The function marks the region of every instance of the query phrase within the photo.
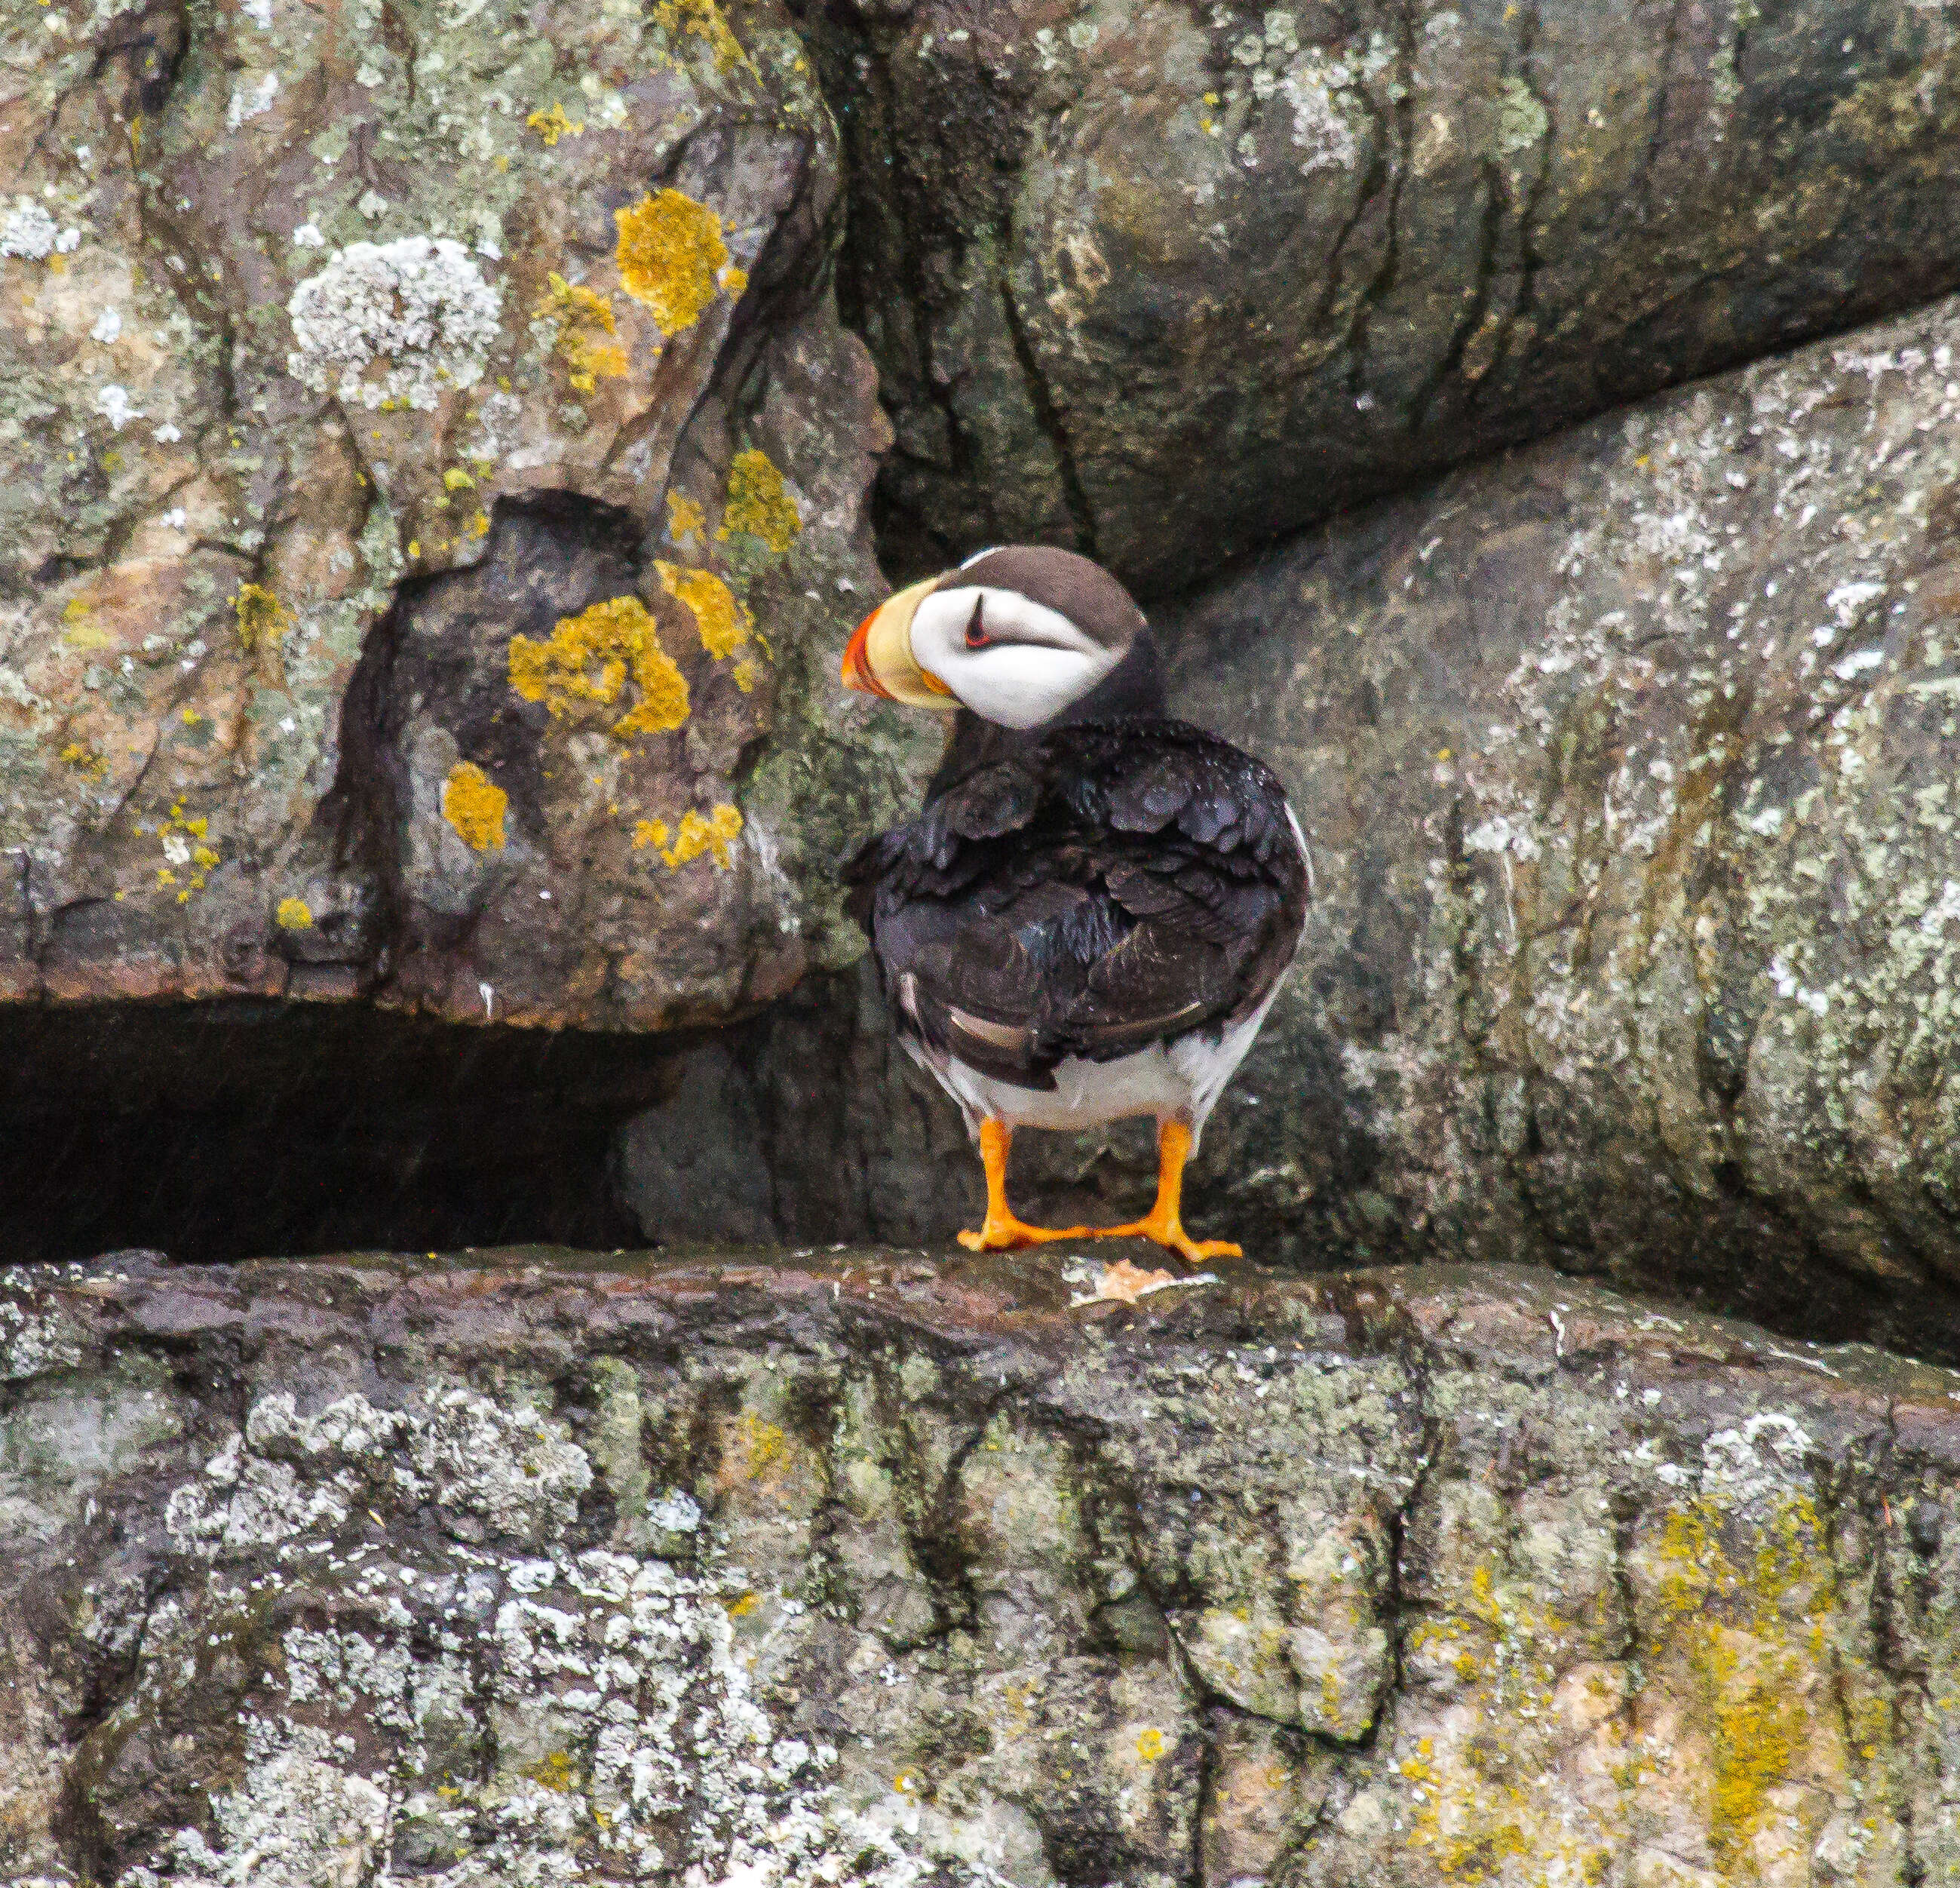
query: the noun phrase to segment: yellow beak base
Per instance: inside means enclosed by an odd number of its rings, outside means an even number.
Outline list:
[[[877,693],[912,706],[943,712],[956,712],[959,704],[943,683],[919,666],[912,653],[910,634],[912,621],[920,603],[941,581],[937,577],[913,584],[889,597],[861,624],[852,639],[844,660],[843,677],[846,685],[864,692]]]

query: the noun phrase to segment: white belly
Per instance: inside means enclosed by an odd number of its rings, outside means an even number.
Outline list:
[[[908,1037],[907,1046],[960,1105],[972,1129],[982,1119],[996,1119],[1011,1125],[1074,1132],[1138,1116],[1182,1119],[1192,1129],[1194,1149],[1209,1113],[1252,1043],[1277,993],[1277,987],[1255,1013],[1217,1039],[1196,1034],[1114,1059],[1100,1062],[1066,1059],[1055,1068],[1052,1090],[1028,1089],[976,1070],[954,1055],[939,1055]]]

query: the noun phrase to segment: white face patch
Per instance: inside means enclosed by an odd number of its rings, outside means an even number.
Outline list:
[[[930,595],[920,603],[910,628],[914,661],[947,686],[961,703],[983,719],[1023,731],[1048,721],[1091,692],[1118,664],[1121,652],[1105,648],[1061,614],[1012,591],[965,585]],[[980,648],[969,648],[966,636],[978,605],[988,642]]]

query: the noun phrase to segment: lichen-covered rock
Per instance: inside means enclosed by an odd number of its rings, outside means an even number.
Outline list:
[[[253,992],[340,997],[380,984],[386,999],[452,1016],[650,1027],[763,998],[831,950],[826,823],[839,756],[810,664],[877,584],[860,503],[883,431],[862,349],[839,330],[824,285],[838,179],[834,133],[797,40],[769,7],[746,11],[739,33],[712,0],[573,0],[542,16],[502,0],[330,6],[264,0],[218,9],[62,0],[0,24],[0,993],[78,998]],[[877,741],[851,758],[854,799],[879,791]]]
[[[1316,898],[1301,960],[1253,1064],[1207,1146],[1242,1227],[1269,1229],[1258,1250],[1543,1258],[1564,1269],[1665,1281],[1817,1331],[1865,1329],[1951,1355],[1960,1295],[1960,1135],[1947,1068],[1960,960],[1960,854],[1952,803],[1960,650],[1954,638],[1960,309],[1950,303],[1604,420],[1301,543],[1176,615],[1179,705],[1271,759],[1286,779],[1313,851]]]
[[[933,1266],[873,1250],[786,1269],[728,1259],[596,1270],[533,1250],[460,1272],[399,1262],[170,1271],[139,1255],[5,1276],[1,1432],[1,1864],[10,1880],[120,1888],[289,1888],[386,1881],[1001,1888],[1335,1888],[1335,1884],[1893,1885],[1954,1877],[1960,1775],[1953,1708],[1960,1378],[1864,1352],[1799,1347],[1519,1270],[1403,1272],[1286,1284],[1250,1273],[1131,1307],[1071,1302],[1063,1257]]]
[[[1029,536],[1076,545],[1153,591],[1176,591],[1234,552],[1462,457],[1550,429],[1621,400],[1943,293],[1960,272],[1952,223],[1960,57],[1936,10],[1825,0],[1766,10],[1748,1],[1323,8],[1097,0],[800,7],[852,151],[853,230],[844,286],[848,313],[873,345],[899,437],[885,481],[888,547],[903,565],[935,568],[948,551]]]

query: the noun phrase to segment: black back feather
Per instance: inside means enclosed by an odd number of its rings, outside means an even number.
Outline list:
[[[867,932],[902,1027],[994,1075],[1030,1087],[1052,1087],[1054,1065],[1068,1055],[1105,1061],[1201,1030],[1218,1033],[1255,1011],[1291,961],[1307,903],[1306,870],[1279,782],[1264,765],[1204,731],[1159,715],[1077,722],[1017,741],[978,741],[960,765],[950,755],[918,817],[870,841],[845,867],[850,909]]]

